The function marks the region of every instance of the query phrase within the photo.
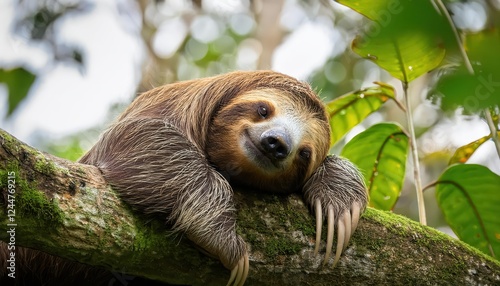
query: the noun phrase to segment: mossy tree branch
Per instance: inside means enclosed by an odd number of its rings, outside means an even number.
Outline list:
[[[174,284],[211,285],[224,285],[230,274],[219,262],[200,253],[181,235],[172,235],[160,221],[147,221],[133,213],[107,184],[97,168],[67,161],[33,149],[0,129],[0,183],[2,211],[0,215],[0,240],[9,242],[8,192],[7,179],[10,172],[15,172],[15,245],[41,250],[48,253],[113,270],[119,275],[136,275]],[[434,230],[393,214],[370,209],[365,213],[355,234],[336,268],[329,266],[321,267],[322,257],[314,257],[314,220],[298,196],[278,196],[239,191],[236,194],[238,205],[238,231],[249,244],[251,269],[247,283],[251,285],[329,285],[333,282],[339,285],[387,284],[392,285],[459,285],[463,283],[489,285],[500,283],[500,263],[460,242]]]

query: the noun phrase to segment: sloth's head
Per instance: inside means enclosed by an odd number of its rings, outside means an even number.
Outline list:
[[[207,154],[211,162],[225,175],[229,177],[230,182],[269,191],[291,192],[297,190],[310,176],[327,156],[330,138],[328,120],[323,105],[312,91],[305,93],[273,88],[262,88],[244,92],[236,96],[220,109],[213,119],[208,136],[207,147]]]

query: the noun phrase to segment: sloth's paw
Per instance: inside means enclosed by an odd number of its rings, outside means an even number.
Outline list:
[[[363,179],[361,175],[354,165],[347,160],[333,155],[327,157],[317,170],[305,184],[303,190],[305,199],[315,214],[316,218],[316,230],[315,255],[319,252],[323,224],[325,219],[327,224],[326,249],[324,264],[328,263],[333,247],[333,240],[335,233],[335,226],[337,229],[337,244],[333,266],[335,266],[339,259],[341,254],[348,244],[350,239],[356,228],[361,214],[364,210],[368,201],[366,189]]]

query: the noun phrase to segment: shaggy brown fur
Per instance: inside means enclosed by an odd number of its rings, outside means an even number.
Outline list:
[[[327,156],[329,145],[329,122],[324,106],[308,85],[282,74],[268,71],[253,72],[235,72],[208,78],[176,83],[156,88],[139,96],[109,128],[90,151],[80,161],[100,168],[107,181],[117,190],[123,199],[140,213],[161,217],[176,230],[183,233],[197,245],[221,260],[225,267],[232,270],[230,282],[239,285],[243,284],[248,273],[248,256],[244,242],[235,232],[235,212],[232,187],[241,185],[255,190],[286,193],[303,191],[305,200],[315,213],[317,222],[316,253],[319,247],[323,217],[328,225],[326,263],[330,255],[335,225],[339,236],[335,263],[350,237],[367,202],[366,190],[357,170],[345,160],[334,156]]]
[[[144,214],[160,216],[176,230],[185,233],[192,241],[220,259],[226,267],[231,269],[245,253],[244,241],[235,233],[235,213],[232,190],[228,182],[209,164],[204,155],[175,128],[161,119],[141,118],[134,119],[126,117],[109,128],[103,135],[98,145],[94,146],[80,161],[98,166],[114,189],[118,190],[123,200]]]

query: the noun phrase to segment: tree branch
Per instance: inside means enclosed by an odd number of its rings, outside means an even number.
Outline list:
[[[200,253],[182,235],[173,235],[160,221],[141,218],[133,213],[107,184],[97,168],[67,161],[36,150],[19,141],[0,129],[0,183],[2,211],[0,215],[0,241],[11,242],[10,230],[15,223],[15,246],[24,246],[88,264],[103,267],[123,274],[141,276],[174,284],[211,285],[223,285],[229,277],[229,272],[219,262]],[[462,243],[435,230],[394,214],[368,209],[336,269],[329,265],[322,267],[322,256],[313,257],[314,237],[314,221],[299,196],[276,196],[242,190],[236,192],[238,212],[238,231],[246,240],[250,249],[250,264],[249,285],[304,285],[329,285],[334,281],[339,285],[389,284],[448,285],[471,284],[500,284],[500,263]],[[15,172],[15,183],[9,187],[6,179]],[[14,201],[9,201],[8,193],[14,188]],[[15,216],[6,211],[12,202]]]

